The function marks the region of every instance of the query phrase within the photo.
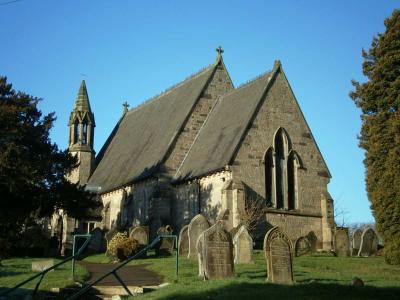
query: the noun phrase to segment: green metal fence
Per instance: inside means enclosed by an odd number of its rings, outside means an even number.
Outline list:
[[[140,257],[150,249],[154,247],[162,238],[174,238],[176,247],[176,265],[175,267],[176,277],[178,280],[179,259],[178,240],[178,236],[174,235],[159,235],[147,246],[120,264],[112,270],[108,272],[90,284],[86,286],[73,295],[66,299],[69,300],[77,299],[81,296],[87,292],[97,283],[101,281],[108,276],[113,275],[129,295],[133,295],[132,294],[129,289],[124,282],[120,277],[117,272],[120,269],[134,259]]]
[[[36,285],[34,290],[33,292],[33,296],[35,296],[40,285],[44,277],[49,271],[53,270],[62,265],[72,260],[73,261],[72,266],[72,276],[74,276],[75,260],[75,258],[82,254],[83,251],[86,247],[90,241],[92,235],[89,234],[85,235],[75,235],[78,237],[82,237],[86,238],[86,240],[83,245],[79,248],[78,252],[75,255],[75,242],[76,240],[74,235],[73,251],[73,255],[54,265],[20,283],[15,286],[12,288],[7,290],[0,293],[0,297],[6,296],[16,290],[20,287],[33,280],[37,278],[40,278]]]

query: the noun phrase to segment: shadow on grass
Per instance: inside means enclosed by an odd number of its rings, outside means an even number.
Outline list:
[[[169,300],[198,299],[220,299],[224,300],[245,299],[277,299],[281,300],[306,299],[350,299],[400,299],[400,288],[396,287],[389,287],[381,288],[368,286],[360,287],[354,287],[336,284],[313,283],[307,284],[283,285],[270,284],[236,283],[232,283],[218,288],[206,291],[195,291],[183,293],[173,293],[166,296],[160,295],[157,299]]]
[[[26,274],[23,272],[7,271],[6,271],[0,271],[0,277],[15,276],[15,275]]]

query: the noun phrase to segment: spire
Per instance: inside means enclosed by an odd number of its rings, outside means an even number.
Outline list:
[[[85,82],[85,80],[82,80],[78,93],[76,100],[74,109],[80,111],[86,111],[91,112],[91,109],[89,99]]]

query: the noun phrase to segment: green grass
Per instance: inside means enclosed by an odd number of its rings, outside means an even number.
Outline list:
[[[5,288],[10,288],[15,286],[21,282],[39,273],[31,272],[31,263],[34,261],[46,260],[46,258],[12,258],[8,259],[1,260],[0,271],[0,293]],[[67,262],[67,263],[46,274],[43,279],[38,290],[47,291],[54,287],[65,287],[75,284],[71,277],[71,262]],[[76,263],[75,280],[82,282],[89,277],[89,273],[83,268]],[[40,279],[38,278],[20,287],[20,293],[28,289],[34,289],[37,282]],[[59,259],[54,259],[55,263],[61,262]]]
[[[336,299],[400,299],[400,266],[392,266],[385,264],[382,257],[363,258],[351,257],[334,257],[322,254],[294,259],[294,275],[295,283],[291,285],[279,285],[266,282],[266,263],[261,251],[255,251],[254,264],[242,265],[235,266],[235,277],[222,280],[215,280],[205,281],[197,276],[198,271],[197,260],[179,257],[179,280],[175,281],[175,257],[156,258],[151,251],[148,258],[134,260],[129,264],[146,264],[148,269],[158,273],[164,277],[164,281],[172,284],[157,291],[132,298],[141,300],[154,299],[170,300],[197,299],[225,299],[229,300],[242,299]],[[31,259],[11,259],[2,261],[3,267],[0,267],[0,286],[11,286],[32,275],[30,268]],[[70,263],[46,276],[41,288],[46,289],[55,286],[59,287],[66,286],[72,283],[70,279]],[[96,263],[106,263],[110,260],[103,254],[86,257],[85,261]],[[361,277],[366,286],[358,288],[349,286],[351,279],[355,276]],[[77,275],[82,281],[88,274],[79,265]],[[26,287],[33,288],[33,283]]]
[[[317,299],[400,299],[400,266],[388,266],[381,257],[364,258],[352,257],[334,257],[327,255],[318,255],[310,257],[300,257],[294,259],[294,275],[295,283],[289,286],[266,283],[266,263],[261,251],[255,251],[255,264],[241,265],[235,266],[235,277],[223,280],[217,280],[203,281],[198,275],[197,260],[180,257],[179,264],[179,280],[175,282],[175,257],[161,258],[152,258],[136,260],[133,264],[145,263],[150,264],[147,268],[164,276],[165,281],[170,282],[169,286],[156,291],[138,297],[143,300],[148,299],[226,299],[230,300],[243,299]],[[361,277],[365,284],[362,288],[351,287],[349,284],[354,276]]]

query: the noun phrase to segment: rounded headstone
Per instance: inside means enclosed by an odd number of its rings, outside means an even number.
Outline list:
[[[290,240],[288,236],[277,227],[274,227],[267,232],[264,239],[264,251],[267,263],[268,276],[267,280],[273,283],[288,284],[293,283],[292,251],[292,245]]]
[[[307,238],[305,237],[300,237],[296,240],[295,245],[295,257],[307,255],[311,253],[311,244]]]
[[[376,254],[378,246],[378,238],[375,232],[372,228],[366,228],[363,232],[361,238],[361,242],[359,251],[358,256],[367,257]]]
[[[199,214],[198,213],[191,221],[188,228],[189,246],[188,257],[196,257],[197,253],[197,241],[202,232],[203,232],[209,228],[210,228],[209,222],[207,220],[203,215]]]
[[[187,256],[188,254],[189,244],[188,229],[188,225],[186,225],[182,227],[179,234],[179,247],[178,245],[179,251],[179,255],[182,255]]]

